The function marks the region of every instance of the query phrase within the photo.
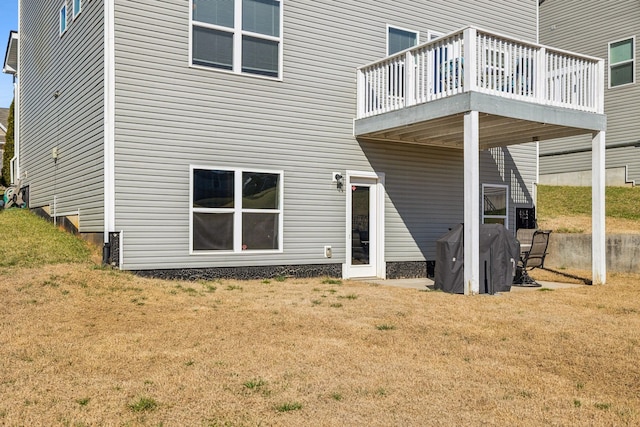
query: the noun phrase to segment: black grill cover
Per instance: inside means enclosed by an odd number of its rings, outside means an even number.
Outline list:
[[[480,293],[508,292],[510,290],[520,252],[520,244],[511,233],[502,224],[480,224]],[[463,259],[464,249],[463,245],[464,235],[463,225],[459,224],[437,240],[436,245],[435,288],[452,293],[464,293],[464,268]]]

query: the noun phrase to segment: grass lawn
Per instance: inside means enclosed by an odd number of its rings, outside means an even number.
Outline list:
[[[538,210],[537,214],[540,228],[549,229],[563,233],[591,233],[591,187],[550,186],[540,185],[538,189]],[[606,233],[640,234],[640,187],[606,187],[605,201],[606,217]]]
[[[189,282],[148,279],[95,265],[96,250],[23,211],[0,212],[0,228],[15,231],[23,223],[19,248],[6,249],[17,237],[2,242],[1,260],[11,255],[14,261],[0,264],[0,425],[247,426],[288,425],[348,426],[555,425],[640,425],[640,275],[610,275],[607,285],[549,291],[544,289],[474,297],[388,287],[326,278],[242,281]]]

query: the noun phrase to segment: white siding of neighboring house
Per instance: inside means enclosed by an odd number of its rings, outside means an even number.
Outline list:
[[[605,112],[607,116],[607,126],[606,139],[607,145],[636,142],[640,141],[640,82],[640,73],[637,68],[640,57],[640,3],[635,0],[623,0],[607,2],[572,0],[547,0],[540,6],[540,42],[552,46],[603,58],[607,61],[605,65]],[[608,88],[608,43],[629,38],[636,35],[635,56],[635,84]],[[544,174],[591,170],[591,152],[549,157],[543,156],[540,160],[540,173]],[[629,178],[640,183],[640,148],[629,147],[625,148],[606,149],[606,168],[628,166]],[[578,149],[589,149],[592,142],[588,136],[551,141],[546,141],[540,144],[540,153],[544,155],[553,152]]]
[[[355,68],[386,55],[386,24],[419,30],[425,42],[428,30],[445,33],[471,24],[535,41],[537,1],[373,1],[284,1],[284,73],[282,82],[188,67],[189,11],[188,1],[152,0],[140,1],[116,0],[116,115],[115,120],[116,230],[123,230],[124,269],[335,263],[345,262],[345,194],[337,191],[331,177],[333,171],[360,170],[386,173],[386,260],[397,261],[434,259],[435,239],[462,220],[462,151],[405,145],[358,142],[352,137],[355,112]],[[189,255],[189,164],[284,170],[284,253],[277,254]],[[525,165],[535,164],[535,147],[520,146],[515,150],[526,159]],[[488,152],[482,155],[483,175],[490,176],[493,165]],[[527,184],[535,180],[534,168],[525,168],[526,175],[517,180]],[[323,245],[334,246],[333,259],[323,258]]]
[[[24,183],[30,186],[30,208],[49,206],[56,196],[58,213],[80,212],[80,232],[103,232],[103,226],[103,90],[103,41],[102,2],[84,1],[82,11],[73,22],[71,1],[67,1],[68,24],[66,33],[59,35],[59,14],[63,1],[21,0],[21,27],[19,32],[25,35],[20,38],[20,127],[21,167]],[[58,147],[59,158],[56,165],[52,158],[52,147]]]

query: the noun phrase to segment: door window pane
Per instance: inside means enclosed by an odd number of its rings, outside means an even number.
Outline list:
[[[233,63],[233,34],[222,31],[206,28],[193,26],[193,63],[196,64],[231,70]]]
[[[274,213],[243,213],[242,250],[255,250],[278,249],[278,214]]]
[[[279,209],[279,174],[243,172],[243,184],[242,205],[244,209]]]
[[[398,29],[399,28],[389,27],[388,32],[388,56],[414,46],[417,45],[418,34],[415,32]]]
[[[233,213],[201,213],[193,212],[193,250],[233,250]]]
[[[279,42],[247,36],[243,36],[242,43],[242,71],[255,74],[278,77],[278,58]]]
[[[193,20],[232,28],[234,27],[234,0],[193,0]]]
[[[194,169],[193,174],[193,207],[214,208],[234,208],[234,171],[222,171]]]
[[[352,264],[355,265],[369,264],[369,234],[370,204],[370,187],[366,186],[358,186],[356,185],[352,187]]]
[[[279,2],[272,0],[243,0],[242,9],[242,21],[243,30],[271,36],[278,37],[280,30],[280,17]]]

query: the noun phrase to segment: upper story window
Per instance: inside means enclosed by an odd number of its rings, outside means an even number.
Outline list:
[[[277,78],[281,76],[282,64],[282,0],[192,0],[191,29],[191,64],[239,73],[265,76]]]
[[[82,7],[82,1],[80,0],[73,0],[73,18],[74,20],[81,11]]]
[[[60,35],[64,34],[66,32],[67,28],[67,11],[66,0],[65,2],[60,9],[59,18],[59,25]]]
[[[482,221],[484,224],[497,223],[504,225],[507,229],[509,227],[508,214],[508,205],[509,195],[508,186],[495,184],[483,184],[482,188],[483,192],[483,216]]]
[[[387,37],[387,55],[391,55],[414,46],[418,45],[419,36],[419,32],[399,28],[397,27],[388,26]]]
[[[627,39],[609,43],[609,88],[614,87],[635,82],[635,37]]]

